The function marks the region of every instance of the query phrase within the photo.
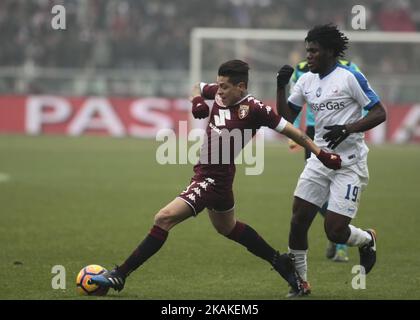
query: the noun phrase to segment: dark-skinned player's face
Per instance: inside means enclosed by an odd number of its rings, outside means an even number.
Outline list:
[[[324,73],[327,69],[335,60],[332,50],[323,48],[319,43],[315,42],[307,42],[306,45],[307,58],[309,70],[313,73]]]
[[[237,102],[244,97],[246,91],[246,87],[244,82],[239,82],[237,85],[233,84],[229,81],[229,77],[225,76],[218,76],[217,79],[218,89],[217,93],[221,97],[222,101],[225,106],[232,106]]]

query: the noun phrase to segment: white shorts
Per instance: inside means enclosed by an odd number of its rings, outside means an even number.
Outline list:
[[[309,158],[307,163],[299,179],[294,195],[315,205],[321,208],[328,200],[328,210],[354,219],[356,215],[360,201],[361,193],[368,184],[369,176],[367,161],[363,161],[335,171],[326,167],[316,158]]]

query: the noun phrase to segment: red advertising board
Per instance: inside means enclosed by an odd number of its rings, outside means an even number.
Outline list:
[[[160,129],[171,129],[177,132],[179,127],[179,122],[189,120],[190,103],[185,99],[150,98],[84,97],[38,96],[0,96],[0,133],[13,133],[33,135],[46,134],[60,134],[74,136],[89,134],[107,135],[120,137],[125,136],[144,138],[154,138]],[[413,142],[420,142],[420,104],[415,105],[387,105],[388,114],[387,122],[367,133],[367,139],[373,143],[390,142],[398,143]],[[267,104],[275,105],[272,101]]]

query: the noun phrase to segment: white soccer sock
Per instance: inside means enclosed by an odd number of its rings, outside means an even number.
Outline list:
[[[288,248],[288,252],[294,254],[295,258],[295,267],[297,271],[303,280],[303,281],[307,281],[307,251],[309,250],[296,250]]]
[[[348,239],[346,244],[350,246],[356,246],[360,247],[369,243],[372,239],[371,235],[367,232],[359,228],[354,227],[353,225],[349,225],[350,231],[351,231],[349,239]]]

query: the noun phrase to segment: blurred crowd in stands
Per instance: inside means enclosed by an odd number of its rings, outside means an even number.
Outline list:
[[[0,0],[0,66],[20,66],[28,63],[44,67],[130,69],[136,68],[170,70],[189,69],[190,31],[195,27],[266,28],[284,29],[308,29],[317,24],[332,22],[344,29],[351,30],[351,8],[356,4],[365,5],[367,10],[367,28],[371,31],[420,31],[420,0],[372,0],[356,1],[304,0],[215,0],[208,1],[194,0],[16,0]],[[52,16],[51,9],[54,4],[63,4],[66,10],[66,30],[58,31],[52,29],[51,22]],[[383,68],[400,68],[404,73],[415,61],[401,62],[394,58],[400,54],[397,47],[392,54],[384,55]],[[398,64],[388,66],[394,62]]]

